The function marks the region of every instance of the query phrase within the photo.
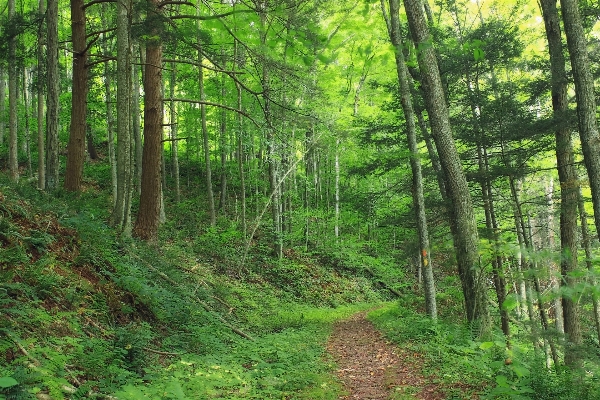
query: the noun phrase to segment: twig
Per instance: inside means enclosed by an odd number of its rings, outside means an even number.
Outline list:
[[[151,353],[168,356],[179,356],[183,353],[177,353],[167,352],[156,350],[150,348],[144,347],[142,347],[142,349]]]

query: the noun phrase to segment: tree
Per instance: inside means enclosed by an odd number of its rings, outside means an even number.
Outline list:
[[[47,15],[46,19],[47,31],[47,80],[46,117],[46,189],[51,191],[57,188],[59,181],[59,139],[58,135],[59,113],[59,89],[58,48],[58,0],[48,0],[47,5]]]
[[[422,3],[418,0],[404,0],[404,5],[417,53],[418,62],[421,75],[424,95],[433,137],[435,142],[445,177],[445,181],[450,203],[449,210],[450,216],[454,221],[456,228],[453,233],[459,275],[461,280],[465,303],[467,320],[471,323],[482,323],[481,328],[486,329],[488,316],[486,287],[481,276],[482,272],[479,266],[478,243],[478,234],[469,189],[457,150],[452,135],[448,112],[436,57],[428,27],[423,12]]]
[[[556,141],[556,154],[561,193],[560,231],[561,243],[561,271],[565,279],[564,284],[575,283],[568,274],[577,269],[578,235],[577,219],[578,207],[579,183],[571,139],[571,131],[568,122],[568,112],[567,77],[562,44],[560,22],[556,5],[556,0],[541,0],[541,4],[549,50],[552,80],[552,103],[554,120],[558,126],[555,133]],[[575,343],[580,342],[576,301],[567,295],[563,299],[565,327],[570,336],[569,340]],[[565,360],[570,363],[573,357],[569,354]]]
[[[161,201],[161,172],[163,119],[162,76],[162,46],[161,37],[163,25],[161,18],[160,5],[158,0],[148,0],[148,15],[145,22],[150,34],[146,44],[146,57],[144,77],[144,125],[143,134],[144,140],[142,160],[142,170],[140,204],[133,232],[136,237],[146,240],[152,240],[156,239],[158,232]]]
[[[426,307],[427,314],[433,319],[437,319],[437,307],[435,295],[435,288],[432,265],[424,197],[420,157],[417,145],[415,116],[411,98],[409,76],[403,53],[403,46],[400,33],[399,7],[399,0],[389,0],[389,7],[390,15],[386,20],[388,27],[390,39],[395,49],[396,68],[402,107],[406,121],[406,125],[408,145],[411,154],[410,159],[412,174],[413,203],[415,208],[415,215],[420,247],[420,261],[424,276]],[[385,5],[382,1],[382,8],[385,14]]]
[[[594,81],[590,71],[587,50],[587,42],[585,38],[576,0],[561,0],[561,9],[575,86],[579,132],[586,167],[588,175],[594,208],[594,218],[598,236],[600,233],[600,138],[596,116],[597,111],[595,99]],[[563,305],[565,332],[571,345],[567,347],[565,362],[572,365],[578,362],[578,358],[572,347],[581,344],[582,339],[578,308],[575,299],[563,296]],[[577,283],[577,279],[572,275],[577,264],[572,261],[561,265],[563,278],[567,286],[572,287]],[[557,145],[557,151],[564,151],[564,147],[559,149]]]
[[[18,72],[16,55],[17,43],[17,34],[14,26],[10,36],[8,46],[8,80],[9,102],[9,159],[8,161],[11,181],[19,181],[18,151],[17,120],[17,76]],[[9,20],[15,20],[15,0],[8,0],[8,14]]]
[[[73,45],[73,71],[71,113],[70,130],[69,139],[67,147],[67,162],[64,186],[67,191],[80,191],[82,183],[85,154],[86,132],[87,102],[87,79],[88,69],[86,64],[87,60],[86,25],[85,6],[83,0],[71,0],[72,43]]]

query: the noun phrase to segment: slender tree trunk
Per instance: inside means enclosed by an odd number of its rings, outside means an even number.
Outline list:
[[[142,163],[142,171],[140,205],[133,232],[136,237],[147,240],[153,240],[157,238],[161,204],[161,175],[162,139],[163,130],[162,123],[163,116],[162,87],[162,44],[158,38],[147,42],[146,47],[146,58],[144,78],[144,141]],[[159,36],[161,25],[160,17],[159,0],[148,0],[150,24],[153,28],[152,36]]]
[[[135,179],[135,193],[139,196],[141,192],[142,162],[142,157],[143,151],[141,125],[140,100],[140,73],[141,69],[138,63],[133,63],[133,76],[132,80],[133,84],[132,109],[131,112],[133,120],[133,128],[132,130],[135,149],[134,153]],[[139,64],[145,64],[145,57],[142,57],[142,49],[137,42],[134,42],[134,49],[133,54],[139,54]]]
[[[431,45],[431,37],[423,13],[421,2],[417,0],[403,0],[408,19],[411,32],[417,49],[419,65],[422,77],[422,83],[432,131],[446,180],[446,185],[451,203],[451,217],[455,220],[456,226],[454,239],[459,273],[463,289],[465,300],[467,319],[470,323],[479,323],[482,330],[487,330],[489,316],[487,306],[487,297],[485,284],[479,264],[478,245],[478,237],[471,199],[468,186],[458,153],[452,135],[446,103],[434,49]]]
[[[171,99],[170,106],[170,122],[171,144],[172,164],[172,168],[175,184],[175,198],[176,204],[180,202],[181,195],[179,163],[178,148],[178,126],[177,115],[175,107],[175,102]],[[169,86],[170,94],[170,98],[174,99],[175,95],[176,69],[174,61],[171,65],[171,76]]]
[[[269,185],[271,196],[271,209],[273,229],[273,242],[275,255],[280,259],[283,257],[283,249],[281,231],[280,198],[280,193],[278,177],[278,165],[275,144],[275,138],[272,125],[271,104],[271,95],[270,80],[266,56],[263,55],[262,75],[261,80],[263,91],[264,112],[266,127],[266,132],[268,167]],[[266,4],[264,1],[261,5],[260,19],[261,23],[261,45],[266,46],[267,29],[266,24]]]
[[[108,159],[110,168],[112,195],[113,217],[113,225],[115,222],[115,218],[114,213],[116,208],[118,187],[117,160],[115,145],[114,119],[113,108],[114,101],[112,93],[112,80],[113,72],[110,66],[112,64],[106,61],[104,64],[104,87],[106,102],[106,121],[107,139]],[[108,43],[105,36],[102,46],[103,51],[105,54],[109,54]],[[105,18],[108,14],[108,3],[102,3],[102,14]]]
[[[59,183],[59,139],[58,135],[59,117],[59,80],[58,57],[58,0],[47,0],[47,12],[46,16],[47,34],[47,88],[46,109],[47,109],[46,120],[46,189],[51,191],[57,188]]]
[[[31,135],[30,128],[31,94],[29,91],[29,81],[28,76],[27,69],[23,68],[22,75],[23,102],[24,110],[24,122],[25,150],[27,158],[27,173],[29,178],[33,177],[32,163],[31,150]]]
[[[588,216],[585,208],[585,204],[580,187],[578,195],[578,203],[579,215],[581,222],[581,230],[582,240],[586,258],[586,266],[589,272],[589,283],[592,288],[595,288],[597,284],[596,274],[592,260],[593,256],[588,224]],[[600,296],[593,290],[592,295],[595,329],[598,340],[600,341]]]
[[[4,65],[0,63],[0,145],[4,145],[5,129],[5,99],[6,95],[5,93],[6,89],[5,76],[5,72]],[[42,2],[45,0],[41,0]]]
[[[9,38],[8,43],[8,80],[9,102],[9,150],[8,155],[9,173],[10,179],[16,182],[19,180],[18,155],[17,116],[17,76],[18,72],[16,55],[17,41],[16,35]],[[15,18],[15,0],[8,0],[8,16],[9,20]]]
[[[200,104],[201,116],[201,124],[204,152],[205,170],[207,197],[208,199],[210,226],[216,226],[216,214],[213,189],[212,184],[212,172],[210,154],[210,147],[206,117],[206,109],[204,104]],[[202,60],[203,58],[201,50],[198,51],[199,77],[199,88],[201,101],[205,101],[204,82],[204,74],[202,64]]]
[[[423,273],[425,290],[426,312],[433,319],[437,319],[437,309],[435,288],[431,258],[423,189],[422,174],[416,136],[415,115],[412,103],[409,82],[409,76],[402,49],[403,48],[400,31],[399,8],[399,0],[389,0],[390,13],[389,24],[389,34],[392,44],[395,48],[395,56],[401,102],[406,122],[408,145],[411,154],[410,161],[412,173],[412,181],[413,201],[421,254],[421,266]],[[382,7],[385,11],[385,6],[382,0]]]
[[[81,191],[85,153],[86,129],[87,101],[87,69],[86,20],[84,4],[84,0],[71,0],[71,12],[73,55],[73,73],[72,86],[71,121],[69,139],[67,149],[67,162],[64,187],[68,191]]]
[[[128,215],[128,206],[131,202],[131,190],[130,186],[131,180],[131,126],[132,122],[131,111],[131,95],[132,91],[131,78],[131,49],[129,13],[133,4],[128,0],[117,0],[117,129],[117,186],[116,199],[113,210],[113,225],[119,229],[125,236],[131,236],[131,227]]]
[[[44,120],[44,102],[45,104],[44,91],[45,87],[44,82],[46,68],[44,64],[44,50],[45,40],[44,23],[41,21],[38,31],[37,66],[37,83],[36,87],[37,93],[37,128],[38,172],[38,188],[43,191],[46,186],[45,143]],[[46,15],[46,0],[38,0],[38,10],[40,15]],[[4,95],[0,92],[0,102],[4,103]],[[0,86],[3,86],[2,77],[2,73],[0,70]],[[0,137],[4,128],[0,125]],[[0,116],[3,115],[1,108],[0,110]],[[0,144],[2,143],[1,136],[0,138]]]
[[[237,153],[238,171],[240,182],[240,192],[241,214],[242,228],[244,239],[246,238],[247,233],[246,210],[246,187],[244,165],[245,156],[244,145],[244,141],[245,135],[244,130],[243,117],[241,113],[243,110],[242,88],[240,83],[236,81],[237,101],[237,107],[240,113],[237,113]],[[240,51],[240,46],[237,39],[234,44],[234,63],[232,68],[235,72],[238,64],[238,59],[240,64],[242,63],[242,55]]]
[[[335,187],[334,192],[335,190],[335,222],[334,233],[336,238],[339,244],[339,238],[340,234],[339,230],[340,218],[340,162],[339,158],[340,152],[340,139],[338,135],[336,138],[335,161],[335,184],[334,182]]]

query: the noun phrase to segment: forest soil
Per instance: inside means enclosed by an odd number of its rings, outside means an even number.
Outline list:
[[[387,341],[374,327],[372,323],[365,318],[367,312],[361,312],[345,320],[336,323],[331,336],[327,344],[327,349],[337,364],[337,376],[343,382],[346,392],[340,399],[348,400],[353,399],[388,400],[401,399],[441,400],[445,398],[437,386],[425,378],[421,372],[423,360],[421,355],[394,345]]]

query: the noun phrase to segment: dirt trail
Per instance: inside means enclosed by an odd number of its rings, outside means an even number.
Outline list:
[[[332,334],[327,345],[328,352],[332,355],[338,366],[337,376],[343,381],[348,394],[339,399],[368,399],[373,400],[404,399],[439,400],[444,398],[435,385],[427,382],[420,372],[422,361],[419,355],[399,348],[387,342],[373,326],[371,322],[365,319],[366,312],[362,312],[346,320],[336,323]]]

